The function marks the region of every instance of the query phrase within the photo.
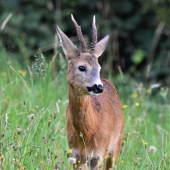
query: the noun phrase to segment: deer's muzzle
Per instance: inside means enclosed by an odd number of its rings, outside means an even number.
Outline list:
[[[103,92],[104,88],[101,84],[98,85],[96,84],[91,87],[87,87],[88,91],[91,92],[98,94]]]

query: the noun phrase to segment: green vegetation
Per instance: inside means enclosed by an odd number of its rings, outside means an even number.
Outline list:
[[[35,62],[31,64],[23,70],[20,64],[10,56],[8,52],[1,48],[0,51],[0,92],[1,90],[0,105],[0,166],[0,170],[35,169],[41,169],[45,170],[58,169],[71,169],[72,167],[68,162],[68,158],[71,153],[67,143],[65,119],[65,112],[68,102],[68,93],[66,75],[67,61],[60,55],[56,53],[50,63],[46,62],[42,53],[40,51],[35,58]],[[150,88],[150,85],[141,82],[137,82],[126,75],[121,74],[110,78],[113,83],[117,88],[124,112],[125,118],[124,140],[116,170],[129,170],[158,169],[170,168],[170,158],[169,154],[170,146],[169,134],[170,130],[170,119],[168,91],[165,89]],[[56,67],[54,66],[56,59],[60,66],[60,71],[56,73]],[[156,148],[149,146],[155,146]]]

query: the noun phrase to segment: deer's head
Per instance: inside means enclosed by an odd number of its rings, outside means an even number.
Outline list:
[[[98,95],[98,94],[103,92],[103,85],[100,79],[100,70],[101,68],[98,62],[98,57],[102,54],[105,49],[106,46],[109,39],[109,35],[108,35],[102,39],[102,40],[97,43],[97,30],[95,24],[95,16],[94,16],[92,25],[93,31],[93,38],[90,49],[88,50],[84,39],[81,30],[81,28],[74,19],[72,15],[71,16],[72,20],[75,26],[79,40],[82,46],[82,51],[79,50],[64,33],[60,30],[58,26],[57,27],[57,32],[64,52],[68,61],[68,83],[72,88],[76,90],[78,94],[83,95]]]

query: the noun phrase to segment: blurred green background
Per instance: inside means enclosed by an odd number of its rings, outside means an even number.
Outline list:
[[[58,41],[56,33],[56,25],[58,25],[75,44],[79,45],[74,26],[71,20],[70,14],[73,14],[79,25],[81,25],[84,36],[89,46],[91,40],[92,32],[92,28],[91,28],[93,15],[96,15],[96,23],[98,31],[98,40],[102,39],[105,35],[109,34],[111,38],[103,55],[99,60],[102,67],[101,75],[104,77],[112,76],[120,72],[127,73],[138,81],[159,83],[164,86],[168,86],[170,83],[170,31],[170,0],[111,0],[92,0],[37,0],[0,0],[0,24],[1,28],[0,35],[0,58],[3,53],[1,52],[5,50],[9,57],[18,60],[22,65],[23,69],[26,68],[26,65],[33,61],[36,53],[40,48],[47,60],[50,60],[58,50],[63,53]],[[60,68],[59,63],[55,59],[56,72],[58,72]],[[10,18],[7,23],[7,17],[11,17]]]

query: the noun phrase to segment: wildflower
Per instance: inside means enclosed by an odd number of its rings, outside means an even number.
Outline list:
[[[32,115],[28,115],[27,117],[29,120],[33,120],[34,118],[34,114],[30,114]]]
[[[31,153],[32,149],[31,147],[29,151],[30,151]]]
[[[14,133],[14,136],[18,135],[17,134],[16,130]]]
[[[6,72],[3,72],[2,75],[3,76],[5,77],[7,74]]]
[[[103,158],[107,159],[107,155]]]
[[[54,167],[53,168],[57,170],[57,164],[56,164],[52,166]]]
[[[18,73],[21,74],[22,74],[22,70],[19,70]]]
[[[16,161],[17,165],[19,161],[17,158]]]
[[[139,106],[141,104],[137,103],[136,102],[136,106]]]
[[[72,152],[71,148],[67,153],[67,154],[71,154]]]
[[[151,94],[152,90],[149,88],[147,91],[148,94]]]
[[[127,105],[123,105],[123,108],[127,108]]]
[[[36,111],[34,110],[36,109],[31,109],[32,112]]]
[[[77,168],[77,165],[75,165],[75,168]]]
[[[158,149],[154,146],[150,146],[149,149],[149,150],[151,153],[155,153],[157,150]]]
[[[75,164],[76,163],[76,159],[72,157],[68,159],[68,162],[71,164]]]
[[[48,126],[50,126],[51,122],[50,118],[48,121]]]
[[[4,160],[5,158],[4,154],[3,156],[2,154],[1,159]]]
[[[131,95],[132,98],[136,98],[137,96],[137,94],[135,93]]]
[[[142,144],[144,144],[144,140],[142,140]]]
[[[141,159],[141,157],[137,158],[137,159],[138,163]]]
[[[40,165],[43,165],[43,161],[40,161]]]
[[[9,116],[7,116],[7,121],[9,118]]]
[[[120,162],[123,163],[123,160]]]
[[[25,78],[26,74],[26,71],[22,71],[22,74]]]
[[[2,139],[1,138],[2,142],[3,142],[6,140]]]
[[[80,160],[79,159],[78,164],[80,164]]]
[[[143,83],[139,83],[139,87],[143,87]]]

